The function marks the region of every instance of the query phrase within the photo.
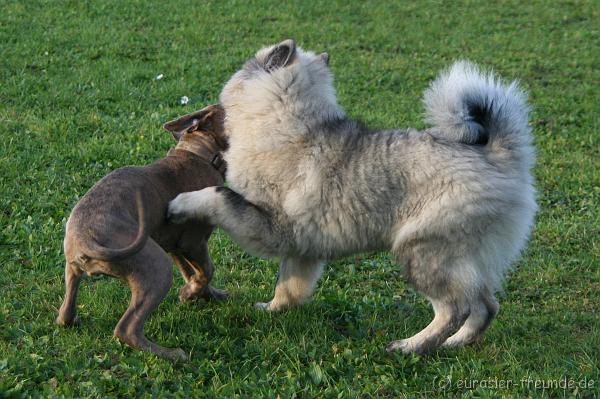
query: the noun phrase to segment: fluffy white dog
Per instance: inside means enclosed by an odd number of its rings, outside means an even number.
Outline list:
[[[245,249],[262,256],[282,259],[273,300],[257,306],[272,311],[302,303],[309,298],[327,260],[363,251],[390,249],[404,269],[407,280],[430,299],[436,316],[426,328],[410,338],[391,342],[387,350],[424,353],[442,346],[461,346],[478,340],[500,308],[493,294],[500,289],[506,271],[524,247],[533,224],[536,206],[531,169],[535,161],[525,96],[516,83],[505,84],[466,61],[456,63],[431,84],[423,97],[432,129],[372,131],[349,119],[337,102],[327,55],[303,51],[290,40],[259,50],[228,82],[219,97],[226,111],[225,130],[230,144],[225,156],[230,188],[218,187],[179,195],[170,205],[170,216],[175,222],[195,218],[220,226]]]

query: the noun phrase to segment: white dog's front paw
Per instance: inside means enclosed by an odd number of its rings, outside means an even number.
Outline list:
[[[279,312],[289,307],[287,306],[283,306],[279,304],[274,300],[269,301],[271,302],[258,302],[254,304],[254,308],[265,311],[270,312]]]
[[[254,307],[257,309],[262,310],[268,312],[277,312],[283,309],[282,308],[282,307],[276,305],[273,300],[269,302],[259,302],[255,303]]]
[[[169,202],[169,209],[167,213],[167,220],[171,223],[180,224],[198,216],[197,214],[198,202],[195,197],[197,192],[196,190],[195,192],[179,194],[173,201]]]
[[[263,310],[268,311],[269,309],[270,302],[258,302],[254,304],[254,308],[261,310]]]

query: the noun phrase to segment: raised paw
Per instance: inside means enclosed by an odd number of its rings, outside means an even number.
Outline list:
[[[193,209],[193,193],[184,193],[179,195],[169,203],[168,208],[167,218],[170,223],[180,224],[185,222],[190,219],[194,216]]]

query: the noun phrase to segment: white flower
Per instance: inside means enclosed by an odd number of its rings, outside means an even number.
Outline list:
[[[186,96],[182,96],[180,99],[180,104],[183,105],[184,105],[188,104],[189,100],[190,99]]]
[[[159,74],[155,77],[155,80],[160,80],[165,76],[162,74],[163,73]]]

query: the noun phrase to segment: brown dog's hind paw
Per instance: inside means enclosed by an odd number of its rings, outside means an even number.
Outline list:
[[[229,295],[228,291],[221,289],[216,288],[210,285],[209,284],[206,291],[203,296],[206,300],[223,301],[227,300],[228,299],[230,295]]]
[[[130,333],[118,326],[114,332],[114,336],[122,343],[139,350],[152,353],[157,356],[174,361],[185,361],[189,359],[185,351],[180,348],[169,348],[158,345],[150,341],[140,334],[136,335]]]
[[[156,353],[157,355],[171,360],[175,362],[184,362],[188,360],[188,356],[185,351],[184,351],[180,348],[173,348],[171,349],[165,349],[160,353]]]

